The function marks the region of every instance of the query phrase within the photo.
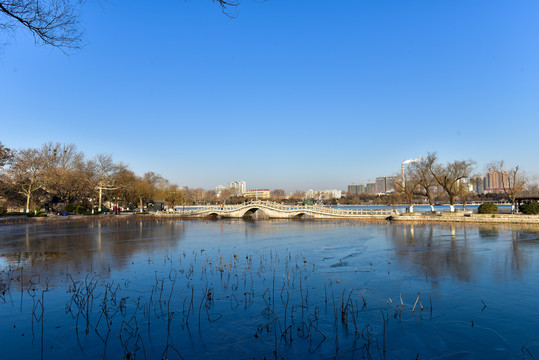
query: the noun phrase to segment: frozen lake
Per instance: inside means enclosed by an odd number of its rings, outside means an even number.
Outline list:
[[[121,221],[104,222],[6,226],[0,227],[0,335],[3,358],[95,359],[100,358],[197,358],[263,359],[278,358],[414,359],[538,358],[539,354],[539,280],[539,229],[503,226],[401,225],[385,223],[290,221]]]

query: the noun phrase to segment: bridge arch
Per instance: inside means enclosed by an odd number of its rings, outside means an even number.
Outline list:
[[[267,213],[260,207],[252,207],[248,209],[240,216],[243,218],[252,218],[255,214],[258,210],[259,212],[259,213],[263,214],[264,217],[269,217]]]
[[[308,218],[311,216],[309,215],[304,212],[300,212],[296,214],[293,217],[293,219],[301,219]]]
[[[215,212],[211,212],[207,214],[206,217],[212,219],[216,219],[220,217],[221,216],[217,213]]]

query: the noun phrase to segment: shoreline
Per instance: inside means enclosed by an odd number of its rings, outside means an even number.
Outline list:
[[[516,224],[539,225],[539,215],[507,214],[500,213],[490,214],[458,213],[441,212],[436,214],[428,213],[407,213],[400,215],[392,216],[390,220],[395,222],[410,223],[445,223],[498,224]]]
[[[386,218],[375,217],[355,218],[311,219],[297,220],[300,221],[340,221],[367,222],[414,223],[420,223],[443,224],[451,223],[470,224],[512,224],[535,225],[539,226],[539,215],[509,214],[480,214],[439,212],[435,213],[417,213],[406,213],[399,215],[393,215]],[[241,220],[243,219],[228,218],[213,219],[178,215],[174,214],[158,214],[144,214],[98,215],[94,216],[82,215],[71,215],[63,216],[51,215],[44,217],[8,216],[0,217],[0,225],[37,224],[79,222],[103,221],[110,222],[114,221],[141,220],[161,220],[165,219],[199,221],[220,221],[224,220],[233,221]],[[287,219],[272,218],[270,219],[254,219],[251,221],[278,220],[291,220]]]

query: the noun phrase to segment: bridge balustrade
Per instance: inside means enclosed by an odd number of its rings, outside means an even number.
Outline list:
[[[181,210],[175,210],[175,212],[185,215],[194,215],[212,212],[229,212],[254,206],[267,207],[282,211],[302,211],[309,212],[309,211],[323,214],[327,214],[347,216],[360,215],[390,215],[392,211],[383,209],[338,209],[329,207],[314,205],[285,205],[274,202],[264,201],[251,201],[253,202],[238,205],[216,206],[207,206],[199,209]]]

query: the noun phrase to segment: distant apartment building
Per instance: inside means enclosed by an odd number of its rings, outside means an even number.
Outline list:
[[[334,189],[330,190],[313,190],[311,189],[306,192],[305,197],[306,198],[308,199],[321,200],[340,199],[342,196],[342,192],[343,191]]]
[[[504,191],[504,188],[508,186],[508,173],[505,169],[501,171],[490,171],[486,173],[484,182],[485,192],[497,192]]]
[[[215,193],[217,198],[220,198],[221,196],[222,191],[223,191],[227,188],[222,185],[218,185],[215,189]]]
[[[376,177],[375,188],[375,192],[380,193],[387,193],[395,191],[395,183],[399,180],[395,177],[378,177],[377,179]]]
[[[471,182],[473,189],[472,191],[478,194],[481,194],[485,192],[485,177],[483,176],[476,176],[471,179]]]
[[[467,178],[463,178],[457,181],[457,185],[460,186],[461,189],[465,189],[468,192],[474,192],[475,190],[474,184],[473,183],[473,179]]]
[[[385,177],[380,177],[375,179],[375,192],[382,193],[384,193],[386,190],[386,184]]]
[[[270,190],[268,189],[254,189],[250,190],[246,190],[244,193],[244,196],[250,198],[262,199],[266,199],[270,198]]]
[[[394,192],[395,190],[395,185],[398,180],[398,178],[394,177],[386,177],[386,193],[389,192]]]
[[[350,185],[348,185],[348,194],[351,195],[356,195],[367,192],[366,191],[366,189],[365,185],[361,184],[356,185],[354,184]]]
[[[376,184],[374,183],[367,183],[365,187],[366,188],[366,192],[368,193],[372,193],[376,191]]]
[[[233,181],[228,183],[228,187],[231,191],[232,189],[233,194],[237,196],[241,196],[245,194],[246,190],[246,182],[244,181]]]

